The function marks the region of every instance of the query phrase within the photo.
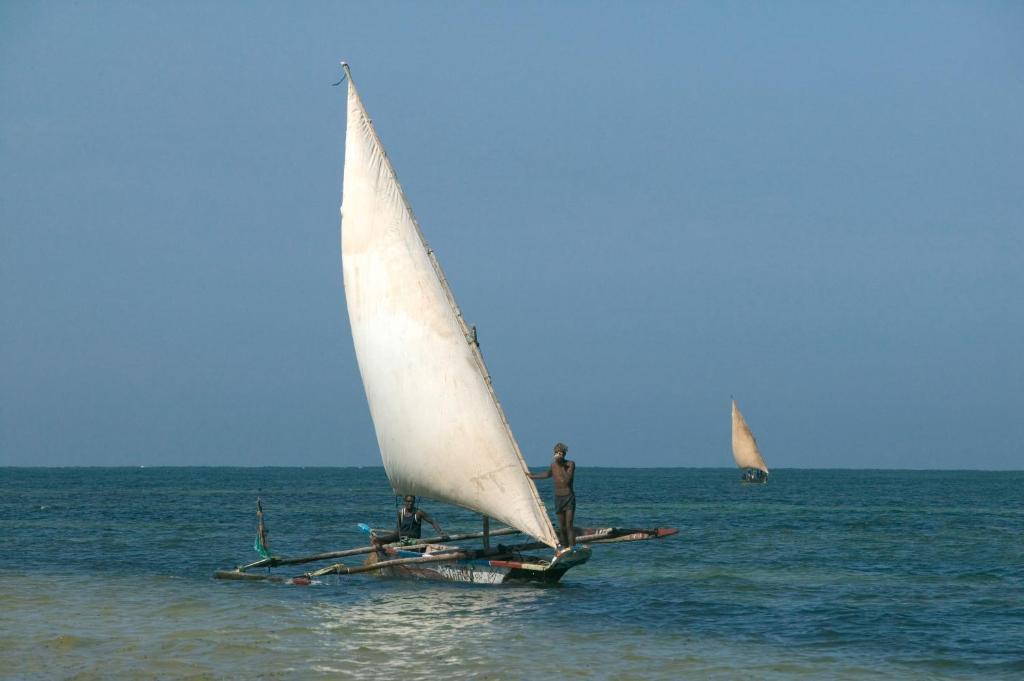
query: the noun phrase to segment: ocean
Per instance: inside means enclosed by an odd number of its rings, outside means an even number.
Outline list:
[[[381,579],[362,575],[328,577],[310,586],[214,580],[214,571],[254,560],[255,498],[262,496],[272,551],[280,555],[305,554],[365,544],[356,523],[391,525],[397,503],[380,468],[0,468],[0,677],[14,679],[347,679],[351,678],[454,679],[911,679],[1024,678],[1024,472],[777,470],[767,486],[741,485],[735,469],[613,469],[580,467],[577,474],[578,526],[674,526],[681,532],[666,540],[594,547],[591,562],[570,571],[557,586],[482,586]],[[425,498],[420,503],[450,532],[479,530],[477,517]],[[550,480],[537,486],[551,508]],[[277,568],[285,576],[302,569]]]

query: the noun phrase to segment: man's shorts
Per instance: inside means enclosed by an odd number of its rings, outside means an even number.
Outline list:
[[[576,501],[574,492],[567,495],[555,495],[555,512],[560,513],[564,511],[575,511],[576,507]]]

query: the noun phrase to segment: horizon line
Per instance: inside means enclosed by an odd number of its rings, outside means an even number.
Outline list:
[[[264,469],[383,469],[384,465],[290,465],[196,464],[192,465],[132,464],[107,465],[99,464],[78,464],[76,465],[0,465],[0,470],[9,469],[39,470],[46,469],[177,469],[203,468]],[[1024,468],[917,468],[829,467],[822,468],[808,467],[778,467],[772,469],[771,475],[778,471],[876,471],[899,472],[1024,472]],[[595,465],[582,467],[586,469],[654,470],[742,470],[736,467],[724,466],[629,466]]]

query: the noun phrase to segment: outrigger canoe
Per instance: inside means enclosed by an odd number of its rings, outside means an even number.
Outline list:
[[[441,538],[437,537],[406,543],[393,543],[382,546],[366,546],[296,558],[270,557],[228,570],[215,572],[215,578],[238,580],[266,580],[304,585],[321,576],[375,573],[381,576],[494,585],[517,581],[557,583],[569,569],[587,562],[591,556],[591,545],[659,539],[674,535],[679,531],[674,528],[637,529],[633,528],[579,528],[579,543],[570,549],[564,549],[549,559],[527,553],[546,547],[543,543],[533,542],[478,548],[469,548],[440,542]],[[362,554],[369,556],[362,566],[340,563],[288,577],[271,574],[270,568],[331,560]],[[486,533],[465,534],[448,537],[449,542],[521,534],[517,529],[505,528]]]
[[[430,498],[481,514],[485,532],[460,538],[483,538],[482,548],[468,548],[437,538],[412,544],[363,547],[292,559],[269,556],[248,565],[216,573],[218,578],[261,579],[269,577],[253,570],[371,553],[374,557],[361,567],[339,563],[291,578],[299,584],[323,575],[375,572],[397,576],[493,584],[515,580],[558,581],[569,569],[584,564],[591,556],[590,544],[658,538],[675,534],[675,529],[636,530],[607,528],[578,536],[578,545],[562,548],[495,391],[480,349],[477,330],[466,323],[434,251],[425,239],[380,138],[354,84],[348,64],[342,63],[348,88],[341,229],[341,257],[345,296],[353,344],[386,475],[395,494]],[[521,532],[535,541],[516,545],[491,547],[490,537]],[[488,532],[490,518],[510,526],[507,531]],[[551,549],[550,558],[529,553]]]

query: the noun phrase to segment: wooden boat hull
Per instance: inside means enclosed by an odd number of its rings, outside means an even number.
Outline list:
[[[767,484],[769,475],[756,469],[744,469],[740,479],[741,483],[746,484]]]
[[[588,547],[578,546],[549,560],[515,552],[482,558],[470,558],[452,561],[394,566],[378,570],[377,574],[386,577],[494,585],[516,582],[536,582],[554,584],[570,569],[587,562],[592,554]],[[367,558],[367,562],[432,555],[456,548],[432,545],[423,551],[389,547]]]

